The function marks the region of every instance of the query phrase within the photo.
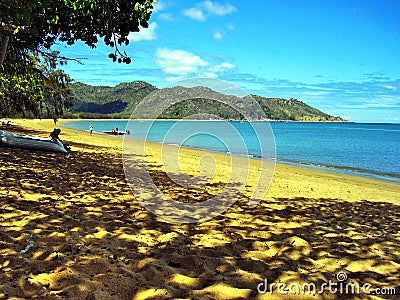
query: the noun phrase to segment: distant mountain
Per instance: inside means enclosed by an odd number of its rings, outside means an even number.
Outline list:
[[[128,118],[140,102],[146,97],[146,106],[141,105],[140,117],[153,117],[156,111],[161,113],[155,115],[159,118],[181,118],[192,117],[199,114],[203,117],[208,114],[210,118],[233,119],[264,119],[284,121],[329,121],[344,122],[342,118],[329,115],[298,100],[294,99],[268,98],[255,95],[240,97],[222,94],[205,87],[199,87],[187,88],[179,86],[160,90],[145,81],[135,81],[128,83],[122,83],[114,87],[98,86],[92,86],[82,83],[72,84],[71,88],[75,95],[75,105],[67,115],[85,118]],[[260,114],[259,106],[263,110]],[[154,90],[158,93],[151,94]],[[211,99],[220,99],[216,101]]]
[[[114,87],[102,86],[93,86],[78,82],[71,85],[71,88],[75,96],[75,102],[73,107],[69,112],[77,114],[81,117],[105,117],[128,118],[135,107],[141,100],[149,94],[158,89],[147,82],[139,81],[133,81],[135,82],[122,83]]]
[[[274,120],[282,120],[305,121],[338,121],[340,122],[347,121],[339,117],[334,117],[308,105],[305,103],[296,99],[292,98],[288,100],[279,98],[267,98],[255,95],[251,95],[260,105],[263,109],[267,117]]]

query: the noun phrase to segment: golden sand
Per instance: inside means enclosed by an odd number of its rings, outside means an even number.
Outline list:
[[[299,295],[290,293],[284,295],[278,292],[260,294],[256,290],[265,279],[270,283],[284,283],[288,286],[314,283],[317,287],[329,282],[337,282],[336,274],[346,272],[348,282],[372,285],[371,289],[399,286],[400,280],[400,188],[398,183],[280,164],[276,165],[275,174],[267,193],[254,208],[248,205],[257,183],[261,165],[260,161],[251,161],[249,170],[233,175],[248,177],[237,201],[223,214],[201,223],[187,224],[171,223],[147,210],[138,199],[152,200],[153,195],[142,188],[141,193],[133,194],[125,178],[122,161],[122,138],[63,129],[60,137],[71,145],[72,151],[67,154],[0,148],[0,246],[0,298],[22,299],[32,297],[55,299],[165,299],[170,298],[193,299],[319,299],[352,298],[356,296],[328,292]],[[183,173],[192,177],[201,175],[207,182],[195,189],[187,189],[176,184],[168,176],[163,162],[173,158],[175,149],[147,142],[144,155],[152,181],[163,192],[178,201],[196,203],[221,192],[232,176],[230,156],[180,148],[178,165]],[[14,132],[47,136],[55,125],[49,120],[15,120]],[[378,295],[365,295],[361,298],[380,299]],[[241,160],[238,164],[247,164],[249,160]],[[381,296],[385,299],[397,296]]]

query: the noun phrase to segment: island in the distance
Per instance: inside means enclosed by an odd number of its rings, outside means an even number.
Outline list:
[[[240,112],[226,104],[213,100],[209,100],[213,97],[207,97],[207,93],[228,96],[204,87],[197,87],[187,88],[178,86],[171,88],[158,90],[155,86],[143,81],[132,81],[134,82],[122,83],[114,87],[104,86],[93,86],[78,82],[71,85],[71,89],[75,98],[73,107],[66,112],[64,117],[68,118],[101,119],[105,118],[122,119],[129,118],[137,105],[141,101],[152,92],[157,91],[161,94],[165,91],[169,96],[174,93],[178,94],[187,91],[193,92],[194,89],[201,89],[205,97],[193,99],[188,99],[172,105],[157,117],[163,119],[179,119],[202,113],[215,115],[222,119],[233,120],[241,120],[249,116],[253,119],[260,119],[245,102],[249,101],[247,97],[242,97],[230,96],[241,109]],[[346,122],[348,121],[340,117],[332,116],[308,105],[305,103],[296,99],[268,98],[256,95],[251,95],[252,98],[257,101],[263,111],[263,118],[272,121],[341,122]]]

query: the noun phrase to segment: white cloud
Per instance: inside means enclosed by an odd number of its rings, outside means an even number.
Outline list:
[[[154,14],[157,18],[158,19],[166,21],[173,21],[175,20],[172,14],[165,12],[166,10],[172,6],[174,5],[168,1],[158,1],[154,3],[153,4],[153,8],[154,6],[152,13],[152,19]]]
[[[220,74],[236,67],[232,64],[226,62],[216,65],[212,65],[206,60],[197,55],[187,51],[178,49],[179,50],[173,50],[166,48],[159,48],[156,53],[155,61],[159,66],[163,72],[169,75],[173,78],[179,77],[192,76],[212,78],[217,78]]]
[[[152,13],[157,13],[165,9],[167,5],[166,4],[165,2],[161,1],[156,1],[158,2],[153,3],[153,8]]]
[[[209,65],[209,63],[197,55],[191,53],[183,50],[172,50],[165,48],[159,48],[156,53],[156,62],[162,69],[165,73],[178,76],[185,76],[189,74],[197,73],[201,67],[205,67]]]
[[[210,67],[210,69],[211,71],[219,73],[219,72],[223,72],[227,70],[235,68],[236,67],[232,64],[227,62],[224,62],[220,64],[215,66]]]
[[[199,73],[199,77],[207,78],[211,78],[213,79],[218,78],[218,74],[217,74],[213,72],[204,72],[200,74]]]
[[[211,78],[217,78],[228,71],[234,69],[235,67],[234,65],[227,62],[224,62],[218,65],[212,66],[211,66],[202,74],[200,74],[201,76]]]
[[[213,35],[213,39],[219,41],[217,40],[222,40],[224,37],[224,33],[222,31],[218,30],[216,30]]]
[[[232,13],[237,11],[236,7],[230,4],[223,5],[219,3],[210,1],[205,1],[201,4],[207,12],[211,15],[220,15],[220,16]]]
[[[169,21],[174,21],[174,19],[172,15],[168,13],[160,13],[158,17],[160,20]]]
[[[132,32],[128,35],[128,39],[136,42],[141,41],[145,41],[156,40],[157,38],[156,30],[158,26],[156,22],[154,22],[149,24],[148,28],[144,28],[140,26],[140,31],[138,32]]]
[[[183,14],[195,20],[202,21],[206,20],[206,16],[221,16],[225,15],[230,14],[237,11],[236,7],[230,4],[228,4],[224,5],[217,2],[207,1],[202,1],[204,2],[197,3],[194,7],[187,9],[183,11]]]
[[[205,20],[205,16],[202,10],[198,8],[188,8],[190,9],[183,10],[183,14],[188,17],[192,19],[200,21],[204,21]]]
[[[230,23],[225,26],[226,30],[224,30],[220,28],[215,29],[214,33],[213,34],[213,39],[218,41],[221,40],[225,38],[227,34],[227,31],[233,31],[235,30],[235,26],[231,23]]]

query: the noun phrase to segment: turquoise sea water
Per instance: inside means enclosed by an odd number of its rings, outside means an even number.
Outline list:
[[[129,129],[131,133],[128,138],[151,141],[232,154],[264,159],[275,159],[281,162],[299,164],[317,168],[381,178],[400,182],[400,124],[329,123],[275,122],[256,122],[252,123],[235,121],[231,122],[216,121],[144,121],[96,121],[66,122],[62,126],[88,131],[89,125],[93,123],[94,131],[100,133],[117,127],[121,130]]]

